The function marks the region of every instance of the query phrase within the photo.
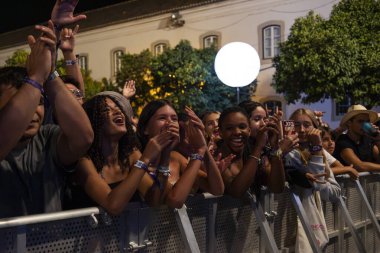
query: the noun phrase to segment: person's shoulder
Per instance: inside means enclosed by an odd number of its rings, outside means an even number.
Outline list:
[[[341,134],[337,137],[336,142],[346,141],[349,141],[350,139],[348,135],[349,134]]]
[[[43,135],[43,136],[47,136],[51,135],[55,133],[59,133],[60,131],[60,127],[58,125],[52,124],[45,124],[47,125],[42,125],[39,130],[39,133]]]

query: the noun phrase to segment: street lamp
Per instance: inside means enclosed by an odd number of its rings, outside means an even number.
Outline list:
[[[256,51],[253,47],[246,43],[242,42],[232,42],[223,46],[218,52],[215,59],[215,70],[218,77],[224,84],[228,86],[237,88],[237,102],[239,105],[240,99],[239,88],[246,86],[252,83],[256,78],[259,72],[260,68],[260,60],[258,55]]]

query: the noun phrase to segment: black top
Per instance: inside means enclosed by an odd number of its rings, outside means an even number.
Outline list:
[[[372,154],[374,145],[372,141],[367,137],[366,136],[362,136],[361,141],[360,139],[359,143],[355,143],[347,134],[341,134],[338,138],[336,142],[336,146],[333,155],[336,159],[340,161],[343,165],[347,166],[351,165],[344,161],[344,160],[340,155],[343,150],[348,148],[353,150],[357,157],[362,161],[370,162],[374,162],[374,159]]]
[[[81,186],[71,184],[70,182],[67,186],[63,205],[63,209],[66,210],[83,208],[100,206],[98,204],[88,196]],[[140,196],[136,190],[130,201],[131,202],[143,201],[142,200]],[[119,185],[122,181],[118,181],[120,182],[116,182],[109,184],[108,184],[112,190],[113,189]]]

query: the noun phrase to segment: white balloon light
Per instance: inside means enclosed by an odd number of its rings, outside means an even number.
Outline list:
[[[215,60],[215,70],[218,77],[225,85],[233,87],[241,87],[246,86],[253,82],[256,78],[259,72],[260,68],[260,59],[256,51],[253,47],[246,43],[240,42],[233,42],[227,44],[220,49],[217,54]]]

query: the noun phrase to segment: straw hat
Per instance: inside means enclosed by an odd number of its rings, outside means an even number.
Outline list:
[[[368,110],[363,106],[361,105],[353,105],[349,107],[347,112],[343,117],[340,123],[340,126],[344,126],[347,122],[349,120],[355,116],[361,114],[368,114],[369,116],[370,122],[373,123],[378,119],[378,113],[374,111]]]

